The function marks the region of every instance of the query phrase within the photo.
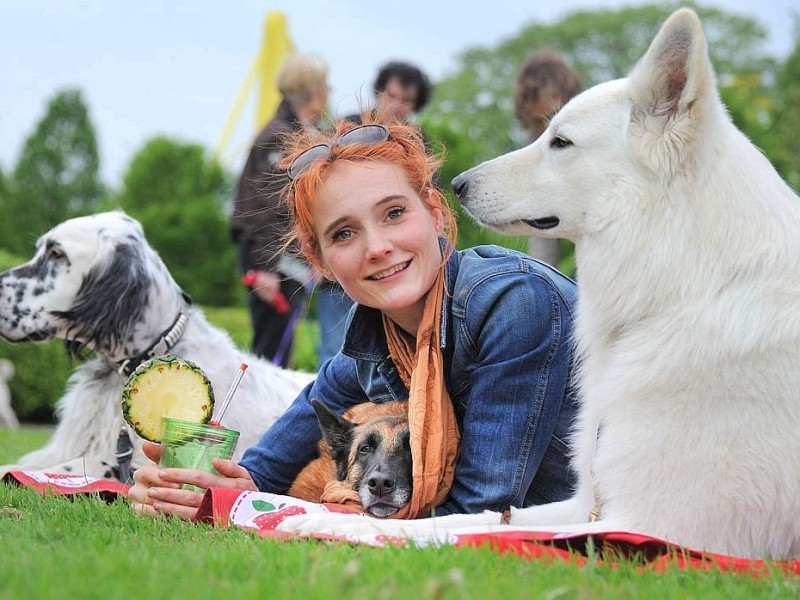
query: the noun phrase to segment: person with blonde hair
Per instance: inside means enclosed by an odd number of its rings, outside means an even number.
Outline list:
[[[435,183],[439,159],[428,152],[420,131],[412,125],[368,123],[361,126],[342,120],[334,133],[301,132],[293,138],[290,153],[283,163],[289,180],[284,196],[290,209],[293,235],[306,259],[328,278],[337,280],[355,302],[342,349],[319,370],[316,378],[238,463],[214,459],[219,476],[189,469],[160,469],[154,465],[137,469],[129,496],[135,511],[142,515],[170,514],[191,520],[203,495],[178,488],[181,483],[286,493],[300,470],[315,457],[320,431],[311,402],[316,398],[338,414],[363,402],[408,401],[413,490],[410,503],[391,518],[418,518],[432,514],[471,513],[551,502],[569,497],[574,483],[568,459],[568,438],[578,404],[574,388],[573,321],[576,290],[572,280],[525,254],[493,245],[456,250],[456,218]],[[160,455],[160,447],[146,442],[143,450],[156,462]],[[357,451],[368,453],[372,448],[367,444]],[[391,481],[375,482],[389,489]]]
[[[305,262],[284,249],[284,242],[290,227],[289,216],[279,197],[284,181],[278,166],[283,157],[281,145],[287,135],[305,128],[313,128],[326,113],[328,98],[328,65],[321,57],[311,54],[292,54],[285,59],[278,73],[277,86],[282,97],[275,116],[256,137],[239,180],[234,201],[230,232],[239,249],[238,260],[243,282],[250,290],[248,301],[253,332],[252,352],[282,366],[289,366],[296,322],[307,304],[313,277]]]

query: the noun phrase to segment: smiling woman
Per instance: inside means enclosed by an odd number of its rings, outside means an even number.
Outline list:
[[[573,383],[572,317],[575,300],[575,282],[525,254],[490,245],[455,251],[455,217],[433,181],[440,160],[428,153],[418,128],[406,125],[356,125],[342,121],[331,135],[301,132],[292,138],[288,156],[281,165],[289,175],[284,194],[292,216],[293,233],[308,260],[355,299],[343,348],[320,368],[317,378],[255,446],[246,450],[240,465],[215,465],[228,479],[187,472],[169,472],[163,480],[154,471],[139,470],[131,496],[134,502],[150,504],[155,511],[186,516],[199,499],[170,488],[180,482],[230,487],[255,487],[265,492],[286,493],[300,470],[314,458],[320,434],[311,400],[316,398],[337,414],[364,402],[408,401],[414,490],[410,504],[392,517],[410,518],[439,514],[501,510],[567,498],[573,485],[566,442],[577,406]]]

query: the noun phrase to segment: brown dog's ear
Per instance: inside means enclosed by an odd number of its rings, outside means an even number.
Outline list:
[[[311,399],[311,404],[315,411],[322,434],[329,447],[331,456],[337,466],[337,480],[344,481],[347,475],[347,466],[353,435],[354,423],[336,414],[318,399]]]

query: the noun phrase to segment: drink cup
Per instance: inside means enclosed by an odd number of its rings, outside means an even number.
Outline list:
[[[159,464],[163,467],[188,468],[219,474],[213,466],[213,458],[229,459],[233,454],[240,432],[231,429],[177,419],[169,417],[164,417],[163,453]],[[185,483],[182,488],[202,492],[206,490]]]

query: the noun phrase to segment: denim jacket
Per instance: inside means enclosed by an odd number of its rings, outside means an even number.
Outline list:
[[[462,434],[453,485],[448,497],[435,514],[468,513],[545,503],[565,499],[572,491],[575,478],[569,466],[567,440],[578,408],[573,381],[573,315],[577,289],[573,281],[552,268],[520,252],[494,246],[481,246],[453,253],[445,268],[447,290],[444,300],[441,338],[446,384]],[[399,377],[388,351],[379,310],[356,305],[350,312],[350,321],[342,350],[322,366],[317,377],[254,446],[245,451],[241,462],[260,490],[284,494],[301,468],[315,457],[320,431],[309,399],[318,398],[340,414],[351,406],[365,401],[380,402],[408,399],[408,390]]]

